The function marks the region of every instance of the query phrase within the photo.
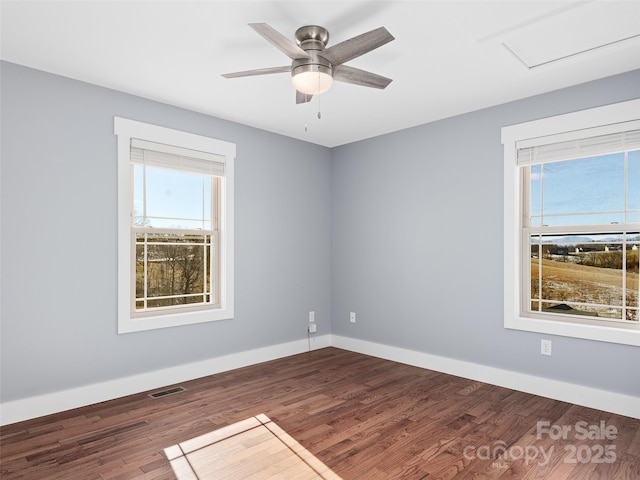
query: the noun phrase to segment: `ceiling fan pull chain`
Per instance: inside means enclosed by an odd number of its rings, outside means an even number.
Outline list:
[[[320,97],[320,95],[317,95],[318,106],[317,119],[320,120],[321,118]],[[320,76],[318,79],[318,83],[320,86]]]
[[[307,106],[304,108],[306,108],[310,111],[311,111],[312,105],[311,99],[305,103],[307,103]],[[305,123],[305,133],[308,133],[308,125],[309,124]]]

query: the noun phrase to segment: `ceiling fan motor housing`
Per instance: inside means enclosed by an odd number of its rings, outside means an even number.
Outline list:
[[[311,25],[299,28],[295,33],[296,43],[310,56],[307,58],[302,58],[294,59],[291,66],[291,75],[293,77],[305,72],[312,73],[321,73],[333,78],[333,65],[319,53],[324,50],[329,39],[329,32],[324,28],[319,26]]]
[[[300,27],[296,32],[295,36],[297,44],[304,50],[323,50],[328,42],[329,38],[329,32],[323,27],[312,25]]]

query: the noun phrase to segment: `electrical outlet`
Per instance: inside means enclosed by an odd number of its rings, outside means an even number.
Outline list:
[[[354,312],[350,312],[350,322],[352,323],[356,323],[356,313]]]
[[[314,311],[310,311],[309,314],[309,323],[313,323],[315,320],[315,313]]]
[[[314,323],[310,323],[308,327],[308,332],[311,333],[316,333],[317,331],[317,325]]]
[[[552,341],[550,340],[541,339],[541,349],[540,351],[541,355],[551,356],[552,354]]]

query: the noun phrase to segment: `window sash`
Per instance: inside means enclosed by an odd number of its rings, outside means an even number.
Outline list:
[[[627,311],[635,312],[637,318],[638,306],[627,306],[627,265],[624,259],[620,271],[622,305],[608,305],[570,300],[559,300],[545,299],[542,294],[543,276],[541,265],[543,256],[539,256],[538,276],[539,274],[538,295],[534,298],[532,290],[532,266],[531,253],[533,245],[531,237],[549,235],[567,236],[576,235],[594,235],[602,233],[620,234],[622,238],[623,259],[627,257],[626,247],[630,235],[636,235],[640,228],[640,223],[623,222],[615,223],[600,223],[579,225],[531,225],[531,168],[533,164],[526,163],[517,166],[521,173],[519,177],[521,184],[521,243],[520,247],[521,269],[521,293],[520,311],[522,316],[539,319],[560,318],[574,322],[580,322],[595,325],[602,325],[614,323],[638,326],[640,321],[628,319]],[[551,312],[543,308],[543,303],[548,305],[565,303],[571,307],[582,306],[594,311],[607,307],[620,311],[620,318],[594,317],[584,317],[579,314]],[[627,156],[625,154],[624,181],[624,209],[621,213],[626,220],[628,211],[627,196],[628,175]],[[610,147],[616,149],[616,152],[603,150],[598,154],[620,153],[617,149],[619,145]],[[574,157],[566,160],[580,160],[586,157]],[[552,159],[546,162],[539,162],[536,164],[544,164],[556,161]],[[626,154],[633,146],[623,150]],[[581,215],[589,212],[580,212],[575,215]],[[537,310],[531,303],[537,303]],[[595,140],[592,144],[599,143]]]
[[[167,311],[196,311],[203,308],[220,308],[221,288],[220,282],[221,276],[221,253],[219,240],[220,236],[219,228],[220,224],[219,219],[221,204],[221,198],[220,177],[208,175],[211,186],[210,210],[211,214],[210,224],[211,228],[192,229],[186,228],[165,228],[138,226],[134,225],[134,196],[132,190],[131,201],[131,223],[130,227],[131,235],[131,281],[130,312],[131,318],[138,318],[160,314]],[[148,302],[160,299],[156,297],[149,297],[146,292],[147,284],[147,253],[144,254],[144,284],[145,292],[140,298],[136,289],[136,281],[138,272],[137,261],[137,237],[141,234],[161,235],[166,234],[181,237],[196,236],[205,238],[205,244],[209,242],[210,248],[203,275],[203,292],[198,294],[203,296],[203,301],[191,304],[156,306],[149,307]],[[146,181],[143,185],[143,202],[146,206]],[[145,305],[142,309],[136,308],[140,301]],[[146,218],[146,207],[142,207],[144,211],[141,218]],[[174,295],[174,297],[184,297],[184,295]],[[210,301],[204,300],[208,294]],[[207,282],[207,272],[210,276]],[[133,171],[130,176],[133,180]],[[190,172],[200,174],[202,172]],[[144,243],[148,245],[146,238]]]
[[[211,232],[219,230],[221,222],[220,221],[222,196],[222,187],[223,177],[212,175],[207,175],[210,184],[210,202],[209,206],[210,218],[203,218],[171,217],[166,216],[148,215],[147,200],[147,190],[146,167],[142,175],[142,211],[137,215],[134,208],[135,192],[135,187],[133,183],[135,180],[134,167],[134,163],[131,163],[130,176],[132,184],[131,187],[132,192],[131,197],[131,210],[130,215],[132,228],[137,228],[136,221],[138,218],[144,222],[148,219],[161,219],[186,221],[199,223],[201,227],[197,228],[197,231],[207,231]],[[162,230],[162,227],[145,227],[151,228],[156,232]],[[183,232],[190,230],[188,227],[178,229]],[[200,172],[187,172],[202,175],[206,175]],[[204,228],[208,221],[210,228]],[[203,211],[206,209],[203,204]]]
[[[131,241],[132,265],[136,265],[137,261],[136,250],[138,243],[137,239],[138,235],[156,234],[169,234],[178,237],[196,236],[203,237],[203,244],[197,244],[184,243],[178,245],[200,245],[204,246],[205,262],[203,276],[203,292],[192,294],[180,294],[165,296],[149,296],[146,291],[147,285],[147,270],[146,263],[148,259],[146,253],[144,257],[145,266],[144,271],[144,292],[142,296],[138,296],[136,283],[137,267],[132,268],[131,291],[131,302],[130,313],[132,318],[140,318],[157,315],[162,312],[179,310],[184,312],[197,311],[203,308],[219,308],[221,304],[221,286],[220,281],[221,277],[220,262],[221,254],[219,241],[220,237],[219,232],[214,231],[167,229],[156,229],[141,227],[133,227],[131,231]],[[204,297],[208,296],[210,300],[191,304],[185,304],[150,307],[146,306],[147,302],[172,297],[176,297],[199,296]],[[146,307],[137,310],[136,304],[142,301]],[[209,255],[205,255],[207,243],[209,247]],[[149,244],[146,238],[143,243]],[[209,273],[209,281],[205,278]],[[166,242],[167,246],[174,243]]]
[[[521,219],[521,228],[538,229],[537,231],[544,232],[562,231],[580,229],[582,224],[590,231],[597,227],[607,229],[610,224],[613,231],[619,229],[621,225],[630,225],[631,230],[637,229],[632,220],[637,217],[639,210],[629,204],[630,175],[629,170],[629,149],[622,152],[604,152],[603,156],[613,153],[624,153],[624,162],[622,174],[624,178],[624,190],[622,194],[622,203],[619,209],[605,210],[597,210],[567,211],[556,213],[549,213],[545,212],[544,189],[540,194],[539,212],[533,214],[531,202],[532,190],[531,167],[535,164],[518,166],[519,173],[520,189],[522,196],[520,201]],[[545,219],[568,217],[581,218],[598,216],[609,215],[611,221],[606,223],[592,222],[594,223],[579,222],[551,226],[544,223]],[[578,161],[585,157],[570,159]],[[544,165],[552,161],[534,165]],[[533,218],[540,222],[532,222]],[[542,183],[545,178],[543,173]]]

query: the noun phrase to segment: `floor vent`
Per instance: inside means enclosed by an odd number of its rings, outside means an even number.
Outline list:
[[[179,393],[187,390],[185,388],[180,386],[181,387],[176,387],[169,389],[149,394],[148,396],[154,399],[160,398],[177,393]]]

